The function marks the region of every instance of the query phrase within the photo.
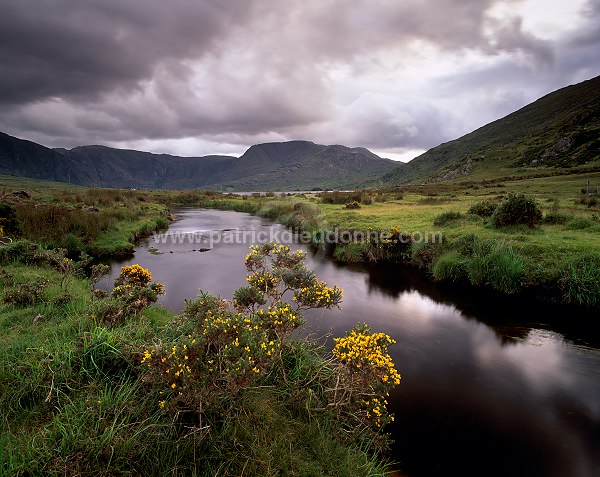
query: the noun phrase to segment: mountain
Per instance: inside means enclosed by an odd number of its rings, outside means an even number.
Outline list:
[[[212,182],[211,177],[231,167],[236,158],[228,156],[181,157],[164,154],[155,154],[139,151],[118,149],[102,146],[82,146],[67,150],[58,150],[71,167],[77,171],[77,179],[72,181],[81,185],[111,187],[177,189],[204,187]]]
[[[252,146],[239,160],[232,169],[231,176],[238,175],[237,179],[225,180],[219,183],[220,188],[236,190],[265,190],[264,184],[269,184],[269,190],[310,190],[316,187],[323,189],[353,188],[366,180],[372,180],[396,168],[398,163],[387,159],[383,159],[364,148],[350,148],[340,145],[325,146],[303,141],[292,141],[281,143],[271,143]]]
[[[97,145],[76,147],[69,150],[61,148],[51,149],[35,143],[0,133],[0,174],[5,174],[78,184],[83,186],[170,189],[202,188],[224,190],[289,190],[351,187],[360,182],[371,180],[393,170],[398,165],[394,161],[383,159],[364,148],[349,148],[341,145],[327,146],[305,141],[294,141],[253,145],[239,158],[228,156],[183,157],[106,147]]]
[[[488,124],[458,139],[434,147],[401,167],[385,175],[381,180],[385,185],[405,184],[415,182],[436,182],[461,177],[475,179],[498,177],[509,175],[525,170],[564,168],[600,162],[600,76],[581,83],[563,88],[549,94],[505,117]]]

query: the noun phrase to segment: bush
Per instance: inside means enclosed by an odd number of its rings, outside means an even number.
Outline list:
[[[25,306],[37,304],[43,302],[44,294],[48,286],[48,279],[42,276],[38,276],[36,279],[29,283],[20,283],[14,290],[4,293],[3,302],[9,304],[13,304],[19,306]]]
[[[248,285],[233,293],[237,300],[231,301],[203,293],[195,300],[186,303],[177,338],[168,342],[158,338],[144,350],[140,360],[145,382],[152,386],[161,396],[157,406],[178,421],[199,422],[211,429],[228,429],[236,421],[240,408],[253,415],[255,404],[264,410],[278,405],[265,401],[272,392],[288,406],[298,405],[312,416],[325,415],[323,422],[334,422],[338,432],[343,432],[347,441],[353,437],[368,445],[383,444],[381,430],[394,417],[387,413],[384,395],[401,380],[387,351],[393,340],[383,333],[374,333],[365,325],[357,326],[343,338],[337,339],[331,357],[325,360],[307,343],[292,340],[294,333],[304,322],[302,315],[304,310],[340,307],[342,291],[319,280],[304,265],[305,254],[301,251],[293,252],[286,246],[271,243],[252,247],[245,261]],[[263,402],[248,402],[249,392],[260,390]],[[198,434],[199,441],[208,434]]]
[[[491,217],[495,211],[498,205],[496,202],[488,200],[489,201],[484,201],[473,204],[469,209],[467,213],[479,216],[483,218]]]
[[[569,221],[569,217],[563,214],[556,212],[550,212],[543,217],[542,223],[546,225],[563,225]]]
[[[492,225],[497,228],[514,225],[518,225],[522,224],[531,227],[533,227],[540,222],[542,218],[542,214],[533,197],[528,197],[522,194],[518,195],[511,193],[507,197],[503,202],[499,204],[492,216]]]
[[[137,315],[144,309],[157,301],[159,296],[164,294],[164,286],[159,283],[152,283],[152,274],[147,270],[135,263],[134,265],[122,267],[121,272],[114,282],[114,287],[109,295],[95,303],[93,317],[98,321],[107,325],[112,325],[123,322],[128,318]]]
[[[450,212],[445,212],[439,215],[434,219],[433,224],[436,226],[445,226],[450,224],[462,218],[462,214],[460,212],[448,211]]]

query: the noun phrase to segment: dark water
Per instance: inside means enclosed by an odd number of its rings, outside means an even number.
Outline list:
[[[431,283],[416,271],[399,266],[373,267],[341,266],[324,257],[309,254],[308,264],[319,278],[344,289],[343,311],[328,311],[309,317],[309,329],[319,337],[330,331],[339,336],[358,322],[367,321],[374,330],[388,332],[397,342],[390,351],[403,379],[389,400],[397,418],[390,430],[396,442],[391,456],[407,474],[413,476],[496,476],[591,477],[600,475],[600,336],[599,317],[576,309],[505,297],[478,290],[453,288]],[[167,292],[161,303],[178,312],[185,298],[194,298],[199,288],[226,297],[243,284],[246,273],[243,262],[249,244],[215,243],[209,251],[199,252],[207,243],[161,244],[150,238],[139,246],[135,258],[118,265],[137,263],[151,270],[155,280],[165,284]],[[283,227],[246,214],[223,211],[193,209],[178,211],[179,220],[171,225],[170,233],[209,234],[230,242],[240,230],[264,234],[286,232]],[[114,265],[111,276],[103,285],[108,286],[120,268]],[[158,255],[148,252],[153,246],[163,254]]]

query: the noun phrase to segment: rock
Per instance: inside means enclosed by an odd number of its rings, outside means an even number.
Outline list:
[[[569,137],[565,137],[560,139],[557,143],[550,147],[545,150],[541,155],[541,160],[549,158],[558,156],[566,152],[571,149],[574,144],[574,139]]]

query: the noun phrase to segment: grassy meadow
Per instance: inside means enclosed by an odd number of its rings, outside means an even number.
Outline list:
[[[600,172],[540,177],[509,177],[504,180],[456,182],[346,193],[289,194],[275,197],[259,196],[213,195],[209,197],[193,192],[169,193],[172,203],[191,204],[255,213],[318,236],[318,232],[336,229],[350,231],[396,231],[396,238],[406,238],[408,244],[340,243],[328,248],[336,260],[348,262],[371,262],[386,261],[407,262],[419,266],[434,279],[467,283],[494,288],[505,293],[531,292],[540,298],[592,307],[600,306],[600,196],[584,194],[588,179],[592,186],[600,184]],[[524,224],[493,226],[492,217],[478,215],[471,209],[480,204],[496,207],[504,202],[510,194],[524,195],[533,199],[541,214],[539,221],[532,226]],[[425,243],[417,239],[439,240],[440,235],[443,243]],[[453,273],[445,272],[450,264]]]

